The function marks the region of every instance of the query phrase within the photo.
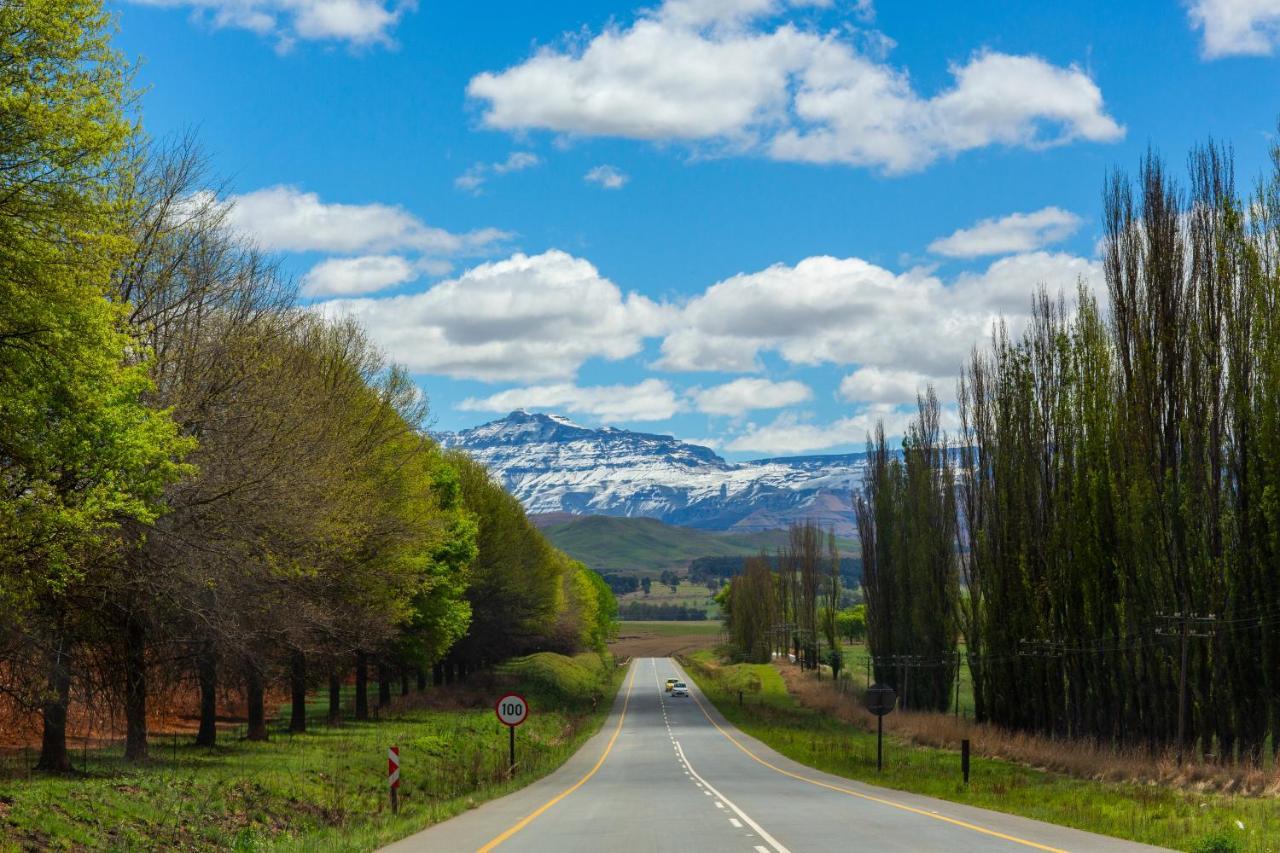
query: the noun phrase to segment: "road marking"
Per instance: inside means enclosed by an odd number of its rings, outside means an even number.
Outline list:
[[[610,753],[621,732],[626,716],[635,680],[637,669],[633,666],[619,721],[605,748],[595,765],[574,784],[551,799],[479,849],[476,853],[488,853],[513,836],[546,811],[578,789],[596,774]]]
[[[777,853],[791,853],[788,849],[783,846],[730,800],[724,796],[694,770],[681,749],[681,755],[695,778],[704,784],[709,790],[704,792],[709,796],[714,792],[717,797],[732,810],[767,843],[772,846]],[[771,853],[766,848],[757,846],[756,850]]]
[[[734,828],[742,828],[742,823],[738,819],[734,818],[729,818],[729,821]]]
[[[724,808],[724,804],[722,802],[716,801],[715,804],[716,807],[722,809]]]
[[[1051,853],[1069,853],[1067,851],[1003,833],[961,820],[843,787],[834,785],[785,770],[761,758],[741,743],[715,721],[698,698],[691,691],[690,695],[713,727],[744,753],[757,762],[785,776],[865,800],[937,820],[1014,843]]]
[[[759,845],[755,845],[754,850],[758,853],[770,853],[766,847]]]

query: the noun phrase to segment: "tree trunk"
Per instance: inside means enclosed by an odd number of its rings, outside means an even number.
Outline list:
[[[306,731],[307,724],[306,717],[306,665],[305,654],[301,651],[296,650],[291,654],[290,669],[290,682],[292,704],[291,708],[290,733],[302,733]]]
[[[402,667],[400,672],[401,680],[401,696],[408,696],[410,691],[410,684],[409,673],[407,668]]]
[[[130,617],[126,629],[125,680],[125,703],[126,732],[125,761],[140,762],[147,758],[147,730],[146,711],[147,699],[146,632],[140,619]]]
[[[420,692],[425,691],[427,687],[427,676],[425,668],[419,667],[416,674],[417,680],[417,690]]]
[[[200,746],[213,747],[216,742],[217,678],[217,655],[210,641],[205,644],[198,657],[197,672],[201,699],[200,706],[200,723],[195,743]]]
[[[357,721],[367,721],[369,717],[367,690],[368,666],[368,656],[363,652],[358,652],[356,656],[356,667],[355,686],[356,690],[355,705],[355,716]]]
[[[331,725],[341,725],[341,680],[339,674],[335,671],[331,671],[329,678],[329,707],[328,720]]]
[[[47,691],[41,706],[43,721],[42,747],[36,769],[49,772],[66,773],[72,770],[67,747],[66,728],[70,686],[70,654],[64,637],[51,638],[46,654]]]
[[[248,720],[246,738],[251,741],[267,741],[269,736],[265,719],[263,675],[255,663],[250,663],[246,668],[246,693],[247,715]]]
[[[378,665],[378,678],[379,682],[378,697],[378,706],[380,709],[389,706],[391,699],[391,681],[389,667],[385,664],[380,662]]]
[[[443,663],[435,663],[432,668],[432,685],[436,687],[442,686],[444,682],[444,667]]]

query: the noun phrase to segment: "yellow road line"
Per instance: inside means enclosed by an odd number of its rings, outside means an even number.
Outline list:
[[[1050,853],[1069,853],[1067,851],[1045,845],[1029,840],[1006,834],[964,821],[864,793],[797,774],[776,766],[757,755],[741,743],[715,721],[697,697],[691,693],[690,695],[711,724],[724,736],[740,750],[759,763],[785,776],[865,800],[952,824],[973,831]]]
[[[488,853],[509,839],[553,806],[574,792],[596,774],[608,756],[621,731],[625,719],[634,682],[637,666],[633,663],[623,707],[618,723],[603,753],[593,767],[574,784],[545,803],[505,831],[478,849],[477,853]]]

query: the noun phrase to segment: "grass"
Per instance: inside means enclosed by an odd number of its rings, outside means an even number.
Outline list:
[[[845,670],[858,688],[865,688],[868,684],[868,677],[870,658],[869,647],[864,643],[841,646]],[[958,709],[960,716],[969,717],[974,716],[974,703],[972,682],[963,642],[958,649],[961,655],[961,662],[959,676]]]
[[[687,636],[692,635],[716,636],[724,629],[722,623],[718,619],[702,621],[624,621],[619,623],[619,635]]]
[[[273,732],[269,743],[228,740],[211,750],[176,741],[153,743],[151,763],[139,767],[124,764],[119,748],[92,751],[86,768],[74,777],[0,778],[0,851],[29,849],[370,850],[525,785],[558,767],[601,725],[621,678],[610,661],[591,655],[574,657],[541,654],[511,662],[482,682],[410,695],[376,722],[317,728],[302,736]],[[509,773],[506,729],[496,720],[491,703],[506,688],[524,692],[532,709],[527,722],[517,730],[517,769]],[[385,778],[387,747],[400,746],[402,775],[400,815],[390,814]]]
[[[878,776],[875,769],[876,735],[828,714],[802,707],[790,693],[778,669],[771,664],[720,666],[714,652],[703,651],[686,658],[687,670],[724,715],[744,731],[796,761],[844,777],[1146,843],[1190,851],[1216,836],[1224,836],[1248,853],[1272,853],[1280,849],[1280,806],[1274,798],[1199,793],[1151,784],[1104,782],[1082,779],[1003,760],[973,757],[970,785],[960,781],[958,751],[913,745],[887,734],[885,744],[885,771]],[[743,689],[747,699],[743,707],[737,705],[737,689]],[[886,732],[893,732],[894,717],[886,717]]]
[[[695,609],[702,609],[708,614],[708,624],[718,624],[720,609],[713,599],[714,594],[706,585],[680,581],[674,591],[669,586],[658,582],[657,578],[653,578],[649,595],[645,595],[642,590],[632,593],[626,593],[617,597],[620,607],[629,603],[638,602],[656,605],[677,605]]]

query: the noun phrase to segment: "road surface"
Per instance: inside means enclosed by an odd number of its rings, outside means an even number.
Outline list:
[[[968,853],[1035,850],[1110,853],[1158,849],[1045,823],[872,786],[825,774],[789,760],[729,724],[669,657],[634,659],[608,720],[599,732],[558,771],[518,792],[486,804],[390,846],[388,851],[532,851],[536,853],[631,853],[635,851],[691,851],[695,853],[799,853],[852,850]],[[687,681],[692,696],[683,699],[665,694],[663,683],[670,676]]]

